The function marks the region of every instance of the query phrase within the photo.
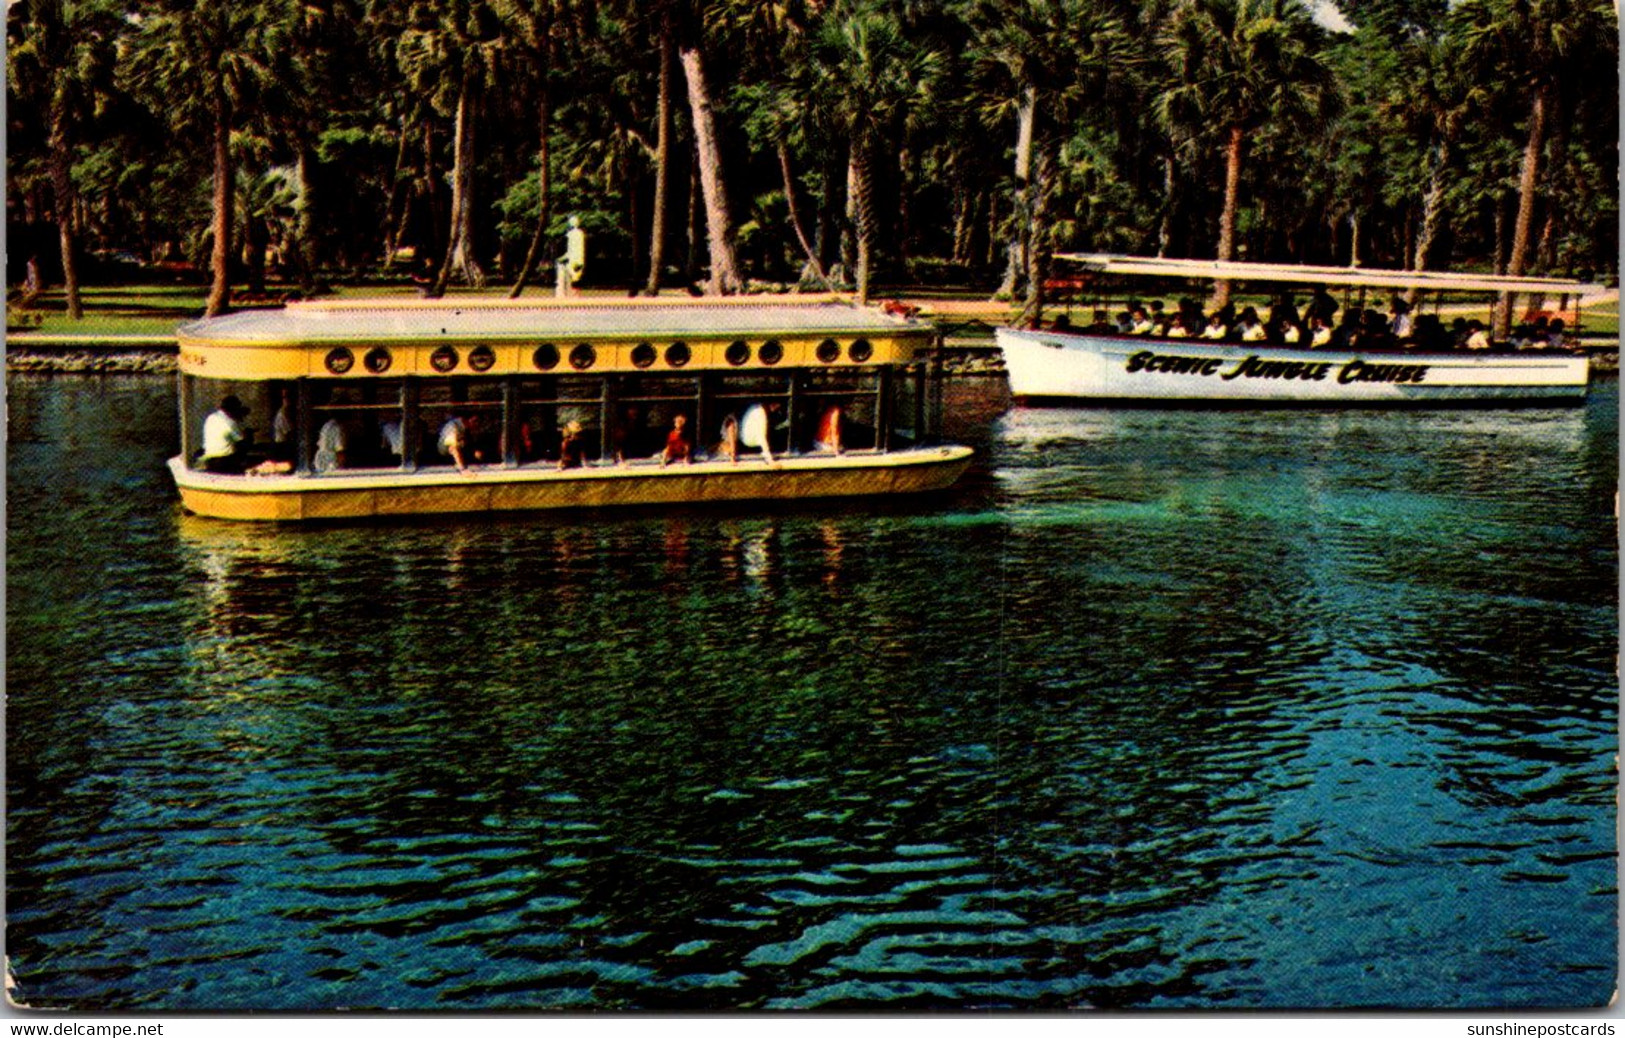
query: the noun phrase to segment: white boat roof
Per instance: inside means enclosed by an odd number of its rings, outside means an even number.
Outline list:
[[[1470,291],[1554,293],[1588,296],[1606,291],[1601,285],[1568,279],[1367,268],[1145,257],[1098,253],[1056,253],[1054,258],[1082,266],[1091,271],[1108,274],[1285,283]]]
[[[660,339],[837,335],[888,335],[930,332],[929,323],[826,297],[809,301],[782,302],[751,300],[601,300],[546,302],[538,301],[376,300],[294,302],[279,309],[251,310],[191,322],[178,329],[182,338],[224,343],[297,343],[304,342],[492,339],[559,340],[622,338]]]

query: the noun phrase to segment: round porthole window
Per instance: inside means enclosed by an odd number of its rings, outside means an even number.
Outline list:
[[[834,339],[824,339],[816,348],[815,355],[820,362],[830,364],[836,361],[840,355],[840,346]]]
[[[325,365],[328,371],[337,375],[346,374],[354,365],[354,355],[350,349],[343,347],[338,347],[329,351],[325,358]]]
[[[728,364],[735,366],[742,365],[750,359],[750,346],[742,340],[732,342],[726,349],[724,356]]]
[[[768,340],[759,348],[758,357],[764,365],[775,365],[784,357],[784,348],[778,340]]]
[[[539,370],[546,371],[556,367],[560,360],[559,348],[552,344],[544,344],[539,346],[534,350],[532,359],[535,367]]]
[[[671,343],[665,350],[666,363],[671,367],[678,368],[685,366],[691,359],[691,349],[684,341]]]
[[[650,343],[644,342],[634,347],[631,352],[630,358],[634,366],[641,369],[650,367],[656,360],[656,350]]]
[[[444,373],[452,370],[458,365],[459,356],[456,350],[450,346],[441,346],[433,351],[430,356],[430,365],[435,371]]]
[[[474,348],[470,351],[468,359],[470,368],[477,372],[484,372],[490,370],[496,362],[496,356],[493,349],[488,346],[482,345]]]
[[[582,342],[573,348],[569,357],[572,367],[578,370],[584,370],[592,367],[596,360],[596,352],[593,346]]]
[[[388,371],[392,364],[392,356],[388,349],[377,347],[367,352],[363,359],[366,370],[374,374],[381,374]]]
[[[854,362],[863,363],[869,360],[873,355],[873,346],[867,339],[857,339],[849,347],[849,355]]]

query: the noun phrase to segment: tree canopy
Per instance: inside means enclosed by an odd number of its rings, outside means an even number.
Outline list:
[[[499,279],[519,291],[557,258],[572,215],[590,234],[586,285],[726,292],[767,284],[811,287],[952,284],[1015,295],[1037,292],[1050,251],[1103,249],[1187,256],[1603,276],[1616,268],[1618,204],[1617,14],[1609,0],[1344,0],[1338,29],[1299,0],[660,0],[18,0],[8,6],[8,279],[22,281],[26,265],[69,286],[131,256],[211,283],[210,311],[263,292],[267,269],[310,293],[337,279],[412,278],[428,293]]]

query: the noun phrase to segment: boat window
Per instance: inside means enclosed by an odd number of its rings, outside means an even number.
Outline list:
[[[665,355],[667,364],[675,369],[685,366],[691,358],[691,352],[689,346],[684,342],[679,341],[671,344],[666,348]]]
[[[760,347],[758,354],[759,358],[763,364],[770,365],[776,364],[783,358],[784,352],[782,344],[777,340],[769,340]]]
[[[448,345],[435,349],[430,357],[431,367],[436,371],[444,373],[455,369],[459,361],[459,355],[455,348]]]
[[[725,359],[730,365],[737,366],[744,365],[750,358],[750,347],[744,340],[735,340],[725,350]]]
[[[868,340],[860,338],[851,343],[848,352],[852,360],[857,363],[866,363],[873,355],[873,347]]]
[[[652,344],[647,342],[641,342],[631,350],[631,360],[634,366],[641,369],[650,367],[656,361],[656,351]]]
[[[354,355],[351,350],[345,347],[335,347],[328,352],[325,358],[325,366],[329,372],[339,375],[346,374],[354,365]]]
[[[816,347],[816,356],[819,361],[826,364],[831,364],[840,357],[840,345],[833,339],[825,339]]]
[[[571,366],[578,370],[585,370],[592,367],[596,361],[596,349],[591,345],[584,342],[574,347],[570,354],[570,360]]]
[[[481,345],[473,348],[469,353],[468,360],[470,368],[477,372],[486,372],[495,364],[496,356],[491,347],[486,345]]]
[[[551,370],[559,364],[560,356],[558,348],[552,344],[542,344],[534,350],[532,360],[535,367],[540,370]]]
[[[363,360],[365,368],[373,374],[381,374],[388,371],[392,364],[392,356],[389,350],[383,347],[375,347],[367,352]]]

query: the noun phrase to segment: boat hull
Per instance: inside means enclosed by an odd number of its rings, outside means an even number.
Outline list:
[[[309,476],[239,476],[205,473],[187,468],[178,456],[168,461],[185,509],[200,516],[237,520],[300,521],[436,514],[572,509],[903,494],[942,490],[953,484],[969,465],[973,451],[959,445],[889,452],[783,458],[771,466],[757,457],[661,467],[652,461],[560,471],[550,466],[475,469],[470,476],[445,467],[417,471],[369,470]]]
[[[1586,357],[1553,351],[1512,354],[1496,352],[1356,352],[1178,340],[1104,336],[1000,328],[997,333],[1014,399],[1025,401],[1088,402],[1158,406],[1246,405],[1251,406],[1505,406],[1517,404],[1570,404],[1584,402],[1590,369]]]

